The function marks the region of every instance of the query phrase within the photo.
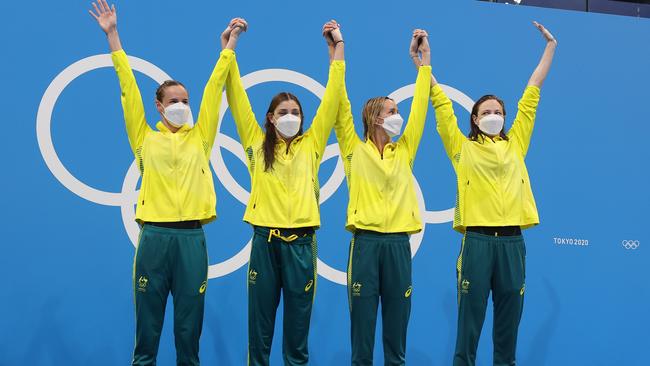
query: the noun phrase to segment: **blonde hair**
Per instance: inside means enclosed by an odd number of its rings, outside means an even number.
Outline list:
[[[362,118],[364,129],[364,138],[368,139],[370,135],[372,135],[376,126],[374,122],[376,118],[380,115],[383,109],[384,103],[387,100],[393,100],[388,97],[376,97],[368,100],[364,105],[362,112]]]

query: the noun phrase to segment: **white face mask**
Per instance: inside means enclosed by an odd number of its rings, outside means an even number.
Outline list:
[[[394,137],[400,134],[403,123],[403,118],[399,114],[395,114],[384,118],[382,126],[386,132],[390,137]]]
[[[499,134],[503,128],[504,124],[504,119],[502,116],[495,114],[490,114],[481,118],[478,123],[478,126],[481,131],[487,135],[492,136],[500,135]]]
[[[297,116],[292,114],[286,114],[276,119],[275,127],[282,136],[286,138],[292,138],[298,133],[300,126],[301,119]]]
[[[178,102],[165,107],[163,115],[168,122],[173,126],[179,128],[185,124],[188,124],[190,127],[193,126],[194,122],[190,107],[182,102]]]

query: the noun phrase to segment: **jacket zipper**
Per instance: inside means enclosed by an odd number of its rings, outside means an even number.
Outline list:
[[[174,176],[175,188],[176,202],[178,213],[178,218],[180,222],[182,216],[180,200],[180,196],[178,180],[179,180],[178,173],[178,160],[177,135],[175,132],[172,136],[172,156]]]

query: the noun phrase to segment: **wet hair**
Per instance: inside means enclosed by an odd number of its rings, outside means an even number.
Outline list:
[[[155,93],[156,99],[160,102],[162,103],[164,96],[164,92],[166,88],[173,86],[180,86],[187,90],[184,85],[180,82],[175,80],[167,80],[160,84]]]
[[[364,130],[364,138],[367,139],[374,131],[375,125],[374,121],[381,113],[383,109],[384,103],[387,100],[392,100],[391,98],[385,96],[381,97],[377,97],[369,99],[363,106],[362,114],[362,118]]]
[[[470,117],[470,131],[468,135],[468,138],[473,141],[477,141],[478,137],[481,136],[484,138],[487,136],[481,131],[476,123],[474,123],[473,118],[476,117],[478,123],[479,118],[478,112],[480,105],[486,101],[491,100],[496,100],[500,104],[503,111],[503,116],[505,119],[506,112],[504,103],[501,99],[494,95],[484,95],[475,103],[472,109]],[[505,123],[504,126],[500,132],[499,137],[505,140],[509,140],[505,132]]]
[[[270,121],[278,105],[285,101],[292,100],[297,103],[300,113],[300,128],[297,134],[297,136],[303,135],[303,128],[304,116],[301,104],[296,96],[288,92],[281,92],[274,96],[271,101],[265,117],[265,138],[262,147],[264,158],[264,171],[268,171],[273,169],[273,164],[275,160],[275,147],[278,138],[276,132],[275,125]]]

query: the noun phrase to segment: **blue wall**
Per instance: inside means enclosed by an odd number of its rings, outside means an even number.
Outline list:
[[[418,3],[332,1],[309,4],[297,1],[249,3],[154,1],[118,1],[119,30],[127,54],[146,60],[189,87],[192,109],[197,113],[201,92],[219,52],[219,34],[232,16],[245,16],[251,25],[236,49],[242,74],[274,68],[296,71],[324,84],[327,79],[327,50],[319,32],[323,23],[334,16],[342,24],[346,42],[347,84],[359,132],[361,104],[370,97],[388,94],[414,82],[415,71],[407,54],[411,29],[426,28],[431,36],[433,70],[440,81],[474,100],[489,92],[504,98],[509,116],[514,116],[516,104],[545,44],[530,21],[537,20],[548,27],[559,40],[555,61],[543,89],[535,131],[527,162],[542,223],[527,232],[527,298],[519,336],[518,359],[521,365],[649,365],[650,287],[647,222],[650,203],[648,89],[650,20],[462,0]],[[87,12],[89,2],[47,2],[42,4],[7,2],[0,30],[3,36],[2,81],[3,121],[2,228],[0,264],[0,365],[128,365],[133,345],[134,316],[131,285],[133,190],[138,175],[126,174],[133,160],[124,130],[117,78],[109,66],[81,74],[61,91],[49,117],[44,107],[57,97],[50,85],[68,67],[81,59],[108,52],[105,37]],[[450,365],[456,330],[455,262],[461,238],[451,227],[443,212],[455,203],[455,176],[435,130],[435,115],[431,109],[415,167],[428,222],[413,263],[414,291],[407,354],[409,365]],[[227,264],[212,267],[200,353],[204,364],[244,365],[246,354],[246,266],[216,278],[219,270],[231,271]],[[350,357],[346,288],[321,275],[309,339],[312,365],[346,364]],[[211,265],[218,265],[239,253],[251,237],[251,229],[240,220],[245,209],[230,184],[215,179],[220,219],[206,227]],[[320,260],[338,271],[345,270],[350,235],[343,229],[347,190],[343,182],[322,205],[322,227],[318,234]],[[253,86],[248,90],[257,116],[263,115],[271,96],[281,89],[298,93],[308,117],[313,115],[320,99],[301,86],[276,81]],[[55,155],[44,152],[50,135],[60,163],[79,181],[102,192],[81,193],[64,179],[65,186],[48,167]],[[224,147],[220,152],[231,175],[247,191],[251,185],[246,170],[235,154]],[[174,365],[172,319],[168,310],[159,356],[159,365]],[[153,103],[154,79],[137,72],[150,124],[158,119]],[[487,318],[479,350],[480,365],[491,363],[491,316]],[[335,171],[335,158],[324,162],[320,178],[323,185]],[[281,328],[277,328],[271,363],[280,364]],[[229,110],[220,132],[237,140]],[[455,104],[462,129],[467,130],[468,112]],[[399,104],[403,115],[408,115],[409,101]],[[381,363],[381,345],[377,343],[376,360]],[[37,140],[37,123],[42,134]]]

